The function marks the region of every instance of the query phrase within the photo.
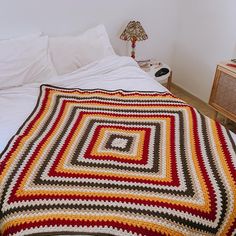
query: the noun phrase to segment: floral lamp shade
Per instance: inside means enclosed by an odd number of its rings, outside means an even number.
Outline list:
[[[132,45],[131,57],[135,59],[135,51],[136,41],[142,41],[148,39],[148,37],[144,29],[139,21],[130,21],[123,32],[120,36],[120,39],[127,41],[131,41]]]

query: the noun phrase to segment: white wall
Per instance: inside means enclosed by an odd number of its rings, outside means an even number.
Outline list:
[[[216,65],[220,61],[229,59],[236,56],[236,0],[180,0],[179,11],[179,15],[178,32],[176,36],[175,52],[174,55],[173,60],[174,82],[206,102],[208,101],[214,76]]]
[[[88,28],[96,25],[100,23],[104,23],[107,29],[114,47],[119,54],[123,55],[127,55],[127,44],[119,39],[119,35],[129,21],[134,19],[140,20],[149,36],[149,40],[137,44],[137,58],[160,58],[171,65],[171,61],[173,53],[175,32],[175,25],[177,17],[177,4],[178,0],[0,0],[0,38],[4,38],[21,34],[25,32],[40,30],[49,35],[56,35],[75,34],[83,31]]]

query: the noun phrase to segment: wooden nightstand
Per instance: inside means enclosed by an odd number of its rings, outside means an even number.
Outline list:
[[[225,117],[235,122],[236,122],[236,68],[231,66],[226,65],[229,64],[234,64],[231,62],[224,62],[226,63],[221,63],[217,65],[214,81],[212,89],[210,98],[209,103],[215,110],[216,112],[216,117],[218,112],[224,116]]]
[[[150,60],[146,60],[148,61],[138,61],[138,63],[141,69],[142,69],[146,72],[158,82],[162,84],[162,85],[166,85],[167,89],[170,90],[171,86],[172,76],[172,72],[169,66],[168,65],[158,61]],[[168,73],[158,77],[156,75],[157,72],[163,68],[165,68],[169,70],[169,72]]]

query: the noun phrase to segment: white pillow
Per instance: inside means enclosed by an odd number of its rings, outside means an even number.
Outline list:
[[[114,51],[109,40],[109,38],[104,25],[99,25],[96,27],[88,30],[84,33],[78,36],[74,36],[56,37],[49,39],[49,49],[54,66],[58,74],[61,75],[74,71],[81,67],[97,60],[99,60],[107,56],[115,55]]]
[[[26,83],[37,82],[42,82],[55,75],[56,74],[51,61],[48,51],[48,37],[39,37],[39,35],[31,35],[13,39],[0,41],[0,89],[8,88],[22,85]]]

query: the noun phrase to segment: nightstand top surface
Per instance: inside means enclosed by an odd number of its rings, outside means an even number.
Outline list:
[[[225,62],[220,62],[218,65],[234,73],[236,73],[236,67],[228,66],[226,65],[228,64],[232,64],[236,66],[236,63],[235,63],[231,61],[223,61]]]
[[[150,60],[146,62],[144,61],[138,62],[141,68],[142,69],[152,77],[156,79],[159,82],[168,79],[168,76],[169,78],[171,72],[171,68],[166,64],[158,60],[150,59],[152,60]],[[161,69],[163,68],[165,68],[169,69],[169,71],[168,73],[164,75],[159,77],[155,77],[155,73]],[[142,64],[145,66],[141,66],[140,64]]]

